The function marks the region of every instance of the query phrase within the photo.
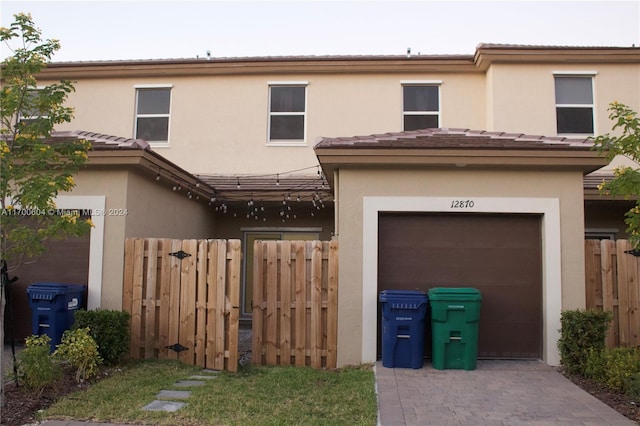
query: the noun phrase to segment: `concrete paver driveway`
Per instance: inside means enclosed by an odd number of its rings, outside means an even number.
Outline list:
[[[419,425],[592,425],[635,425],[635,423],[575,385],[551,367],[540,361],[479,361],[476,370],[435,370],[428,361],[421,369],[384,368],[381,362],[376,363],[376,378],[379,406],[379,423],[384,426]]]

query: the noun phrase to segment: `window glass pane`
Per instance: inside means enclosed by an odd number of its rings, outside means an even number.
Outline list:
[[[592,81],[592,77],[555,77],[555,84],[556,104],[593,104]]]
[[[403,86],[403,93],[404,111],[438,111],[438,92],[439,86]]]
[[[168,141],[168,129],[169,117],[139,117],[137,120],[137,131],[136,138],[143,139],[150,142],[153,141]]]
[[[593,122],[593,112],[592,108],[556,108],[557,118],[557,133],[569,133],[592,134],[594,129]]]
[[[297,116],[271,116],[270,135],[271,140],[304,140],[304,116],[299,115]]]
[[[137,114],[169,114],[170,106],[170,89],[138,89],[138,99]]]
[[[305,87],[278,86],[280,87],[271,87],[271,112],[304,112],[305,104]]]
[[[422,129],[431,128],[436,128],[439,126],[438,121],[438,115],[404,115],[404,130],[406,131]]]

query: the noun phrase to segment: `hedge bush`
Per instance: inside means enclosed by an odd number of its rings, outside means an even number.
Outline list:
[[[130,316],[129,312],[103,309],[91,310],[93,311],[79,310],[75,313],[75,320],[72,329],[89,328],[91,337],[94,339],[98,346],[98,352],[105,365],[113,365],[118,364],[129,351],[130,337],[129,324]]]
[[[619,347],[610,349],[592,350],[589,354],[585,366],[585,376],[593,379],[603,384],[612,389],[619,391],[625,391],[629,390],[631,394],[636,390],[638,384],[633,382],[638,378],[634,377],[640,374],[640,351],[636,348]]]
[[[103,362],[98,351],[98,347],[94,339],[89,335],[89,328],[75,328],[77,329],[64,331],[61,342],[53,354],[53,357],[62,361],[67,361],[76,371],[75,377],[77,382],[82,382],[98,373],[98,366]]]
[[[45,334],[38,336],[34,335],[26,338],[25,343],[25,347],[22,352],[18,355],[17,365],[17,381],[28,389],[36,393],[40,391],[45,387],[52,384],[62,376],[62,371],[59,365],[50,355],[50,345],[51,339]]]
[[[604,349],[605,336],[612,319],[612,313],[607,311],[585,310],[570,310],[561,312],[561,336],[558,342],[562,365],[569,374],[576,374],[585,375],[586,366],[589,355],[591,351],[598,353]]]

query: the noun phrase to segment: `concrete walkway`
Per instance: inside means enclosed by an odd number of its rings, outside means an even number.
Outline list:
[[[436,370],[427,361],[422,369],[385,368],[380,361],[376,365],[376,382],[379,406],[379,424],[383,426],[424,425],[471,425],[475,426],[496,425],[632,425],[636,424],[571,382],[554,369],[539,361],[485,361],[479,360],[476,370]]]

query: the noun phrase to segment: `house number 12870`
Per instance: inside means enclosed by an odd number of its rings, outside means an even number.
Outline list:
[[[451,203],[451,208],[454,209],[462,209],[473,208],[474,206],[474,201],[472,200],[453,200]]]

